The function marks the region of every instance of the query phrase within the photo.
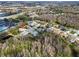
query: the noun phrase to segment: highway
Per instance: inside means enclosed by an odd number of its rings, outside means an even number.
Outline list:
[[[20,15],[22,15],[26,12],[22,12],[20,13],[8,16],[2,17],[0,17],[0,19],[2,19],[7,18],[7,19],[11,18],[15,19],[16,18]]]

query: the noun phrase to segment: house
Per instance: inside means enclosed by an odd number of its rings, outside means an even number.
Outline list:
[[[20,21],[18,25],[20,29],[21,28],[25,28],[26,24],[24,23],[26,22]]]
[[[20,33],[21,32],[26,30],[26,23],[22,21],[20,21],[18,25]]]
[[[30,26],[34,26],[38,24],[37,22],[33,21],[28,21],[28,25]]]
[[[25,28],[19,28],[19,31],[22,32],[26,30]]]
[[[38,15],[34,12],[28,14],[30,18],[39,17],[39,15]]]

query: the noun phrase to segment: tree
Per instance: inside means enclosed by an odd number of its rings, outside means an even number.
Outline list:
[[[27,16],[23,15],[19,16],[18,15],[18,19],[25,21],[27,21],[29,18]]]

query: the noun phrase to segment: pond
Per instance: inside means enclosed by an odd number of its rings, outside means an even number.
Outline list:
[[[8,28],[7,27],[6,25],[5,27],[5,22],[1,20],[0,21],[0,32]]]
[[[5,30],[10,26],[14,26],[14,23],[9,21],[7,22],[3,20],[5,19],[1,19],[1,17],[9,16],[10,15],[4,12],[0,12],[0,33],[1,32]]]
[[[7,30],[8,28],[16,25],[17,24],[11,21],[7,21],[7,22],[3,20],[0,20],[0,32]]]

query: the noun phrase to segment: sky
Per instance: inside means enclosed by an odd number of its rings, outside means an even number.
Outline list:
[[[1,1],[61,1],[59,2],[64,1],[79,1],[79,0],[0,0]]]

